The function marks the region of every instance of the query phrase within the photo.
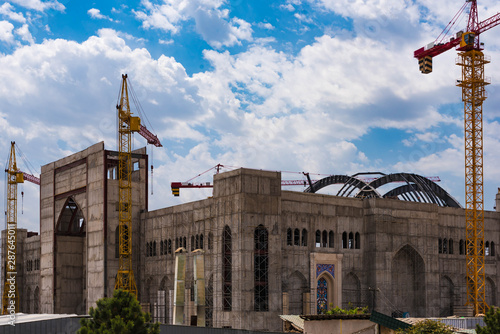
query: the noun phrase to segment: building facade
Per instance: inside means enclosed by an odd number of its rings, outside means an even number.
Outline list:
[[[133,195],[133,263],[140,301],[159,322],[173,323],[176,249],[185,248],[185,276],[181,288],[177,284],[177,294],[184,293],[182,322],[189,325],[198,317],[204,317],[206,326],[259,330],[281,330],[280,314],[317,314],[330,307],[367,306],[385,314],[408,314],[412,316],[446,316],[454,313],[454,309],[466,303],[464,209],[385,198],[353,198],[282,190],[280,172],[241,169],[214,175],[213,196],[203,200],[152,211],[147,211],[147,157],[142,149],[134,154]],[[104,145],[99,143],[81,152],[42,167],[40,236],[25,237],[22,241],[25,253],[20,267],[25,277],[22,289],[30,294],[23,297],[25,312],[35,312],[35,301],[38,297],[38,311],[46,313],[85,313],[99,298],[111,295],[118,266],[117,238],[118,182],[116,178],[116,153],[104,150]],[[497,305],[500,274],[496,248],[500,234],[500,212],[487,211],[485,215],[486,298],[489,305]],[[195,294],[194,255],[204,255],[204,299]],[[28,272],[26,262],[39,256],[40,268]]]

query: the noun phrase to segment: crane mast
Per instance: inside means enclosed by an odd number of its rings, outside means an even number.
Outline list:
[[[454,47],[460,52],[456,64],[461,66],[461,80],[457,80],[457,86],[462,87],[462,100],[464,104],[464,133],[465,155],[465,194],[466,200],[465,211],[466,233],[466,271],[467,305],[472,305],[475,314],[485,313],[488,306],[485,299],[485,263],[484,240],[484,212],[483,189],[483,114],[482,109],[486,96],[485,86],[490,84],[485,77],[484,66],[490,61],[482,52],[482,44],[479,40],[480,34],[500,24],[500,13],[480,22],[478,18],[477,0],[467,0],[455,18],[445,29],[447,33],[470,2],[467,27],[465,32],[460,31],[447,42],[442,39],[419,49],[414,52],[414,57],[418,59],[421,72],[426,74],[432,72],[432,58]]]
[[[125,73],[122,77],[121,91],[119,103],[117,106],[118,120],[118,143],[119,155],[118,168],[119,190],[119,267],[115,285],[115,289],[120,289],[125,290],[137,296],[137,290],[132,265],[132,182],[131,177],[132,173],[131,150],[131,133],[140,131],[140,118],[131,116],[128,94],[127,76]]]
[[[16,162],[15,149],[15,142],[11,142],[11,149],[9,158],[8,167],[5,171],[7,175],[7,201],[6,220],[7,224],[5,252],[5,265],[4,286],[2,302],[2,314],[19,313],[19,296],[17,286],[16,276],[17,272],[16,268],[17,242],[17,183],[24,183],[23,173],[18,171]]]

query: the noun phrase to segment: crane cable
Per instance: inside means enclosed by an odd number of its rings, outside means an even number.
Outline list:
[[[467,6],[468,2],[465,2],[464,4],[451,20],[445,28],[436,39],[434,42],[435,44],[442,43],[444,39],[448,36],[452,27],[456,24],[458,19],[460,18],[460,22],[462,21],[464,16],[462,16],[466,6]],[[442,36],[441,40],[438,39]]]

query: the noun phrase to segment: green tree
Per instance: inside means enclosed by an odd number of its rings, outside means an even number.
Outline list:
[[[478,325],[476,325],[476,333],[479,334],[496,334],[500,333],[500,309],[491,307],[486,313],[484,319],[486,326],[482,327]]]
[[[398,330],[396,334],[419,334],[423,333],[442,334],[454,334],[453,330],[448,326],[440,322],[435,321],[431,320],[425,320],[418,323],[407,329],[403,330]]]
[[[112,298],[103,298],[97,301],[97,308],[90,308],[90,318],[80,320],[81,326],[77,333],[80,334],[111,334],[115,333],[126,334],[159,334],[159,323],[152,324],[150,314],[142,312],[140,305],[135,296],[126,291],[120,290],[115,290]]]

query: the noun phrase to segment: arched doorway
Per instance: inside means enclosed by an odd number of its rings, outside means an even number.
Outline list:
[[[361,286],[359,278],[355,274],[351,272],[345,277],[343,281],[342,302],[342,306],[345,310],[351,307],[361,307]]]
[[[425,286],[425,267],[423,259],[417,251],[409,245],[405,245],[393,256],[391,273],[392,281],[392,297],[395,308],[392,312],[400,313],[407,312],[413,317],[425,316],[425,297],[426,293]]]
[[[447,276],[442,276],[440,282],[440,312],[439,317],[445,317],[453,315],[454,299],[454,293],[455,287],[451,279]]]
[[[317,314],[323,314],[330,309],[330,305],[333,304],[333,289],[334,285],[333,278],[328,272],[324,272],[317,278],[316,295],[316,308]]]

